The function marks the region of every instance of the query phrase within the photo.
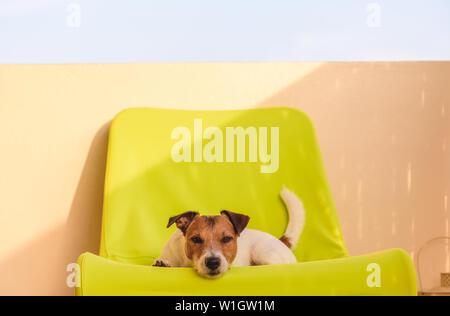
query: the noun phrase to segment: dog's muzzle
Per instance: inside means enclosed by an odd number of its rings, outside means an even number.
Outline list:
[[[208,269],[212,272],[216,270],[216,269],[220,267],[221,262],[220,258],[216,257],[208,257],[206,258],[205,259],[205,264]]]
[[[194,262],[194,266],[198,273],[202,276],[209,278],[216,278],[224,274],[228,270],[229,266],[227,261],[225,257],[220,252],[216,251],[207,251],[204,255],[199,258]]]

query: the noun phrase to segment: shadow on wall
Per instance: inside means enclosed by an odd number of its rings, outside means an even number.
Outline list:
[[[414,252],[427,240],[440,234],[449,235],[449,214],[448,209],[449,175],[444,172],[449,169],[450,101],[450,91],[446,88],[450,71],[450,63],[401,63],[327,63],[306,77],[292,84],[264,102],[259,106],[287,106],[296,107],[307,113],[315,124],[326,170],[350,254],[360,254],[392,247],[402,247],[414,257]]]
[[[311,117],[315,125],[325,166],[344,234],[350,254],[355,255],[392,247],[401,247],[413,254],[422,243],[437,235],[448,235],[449,216],[448,205],[444,202],[449,193],[449,180],[443,171],[448,170],[449,150],[448,140],[450,121],[450,91],[447,86],[450,72],[450,63],[327,63],[255,107],[288,106],[299,108]],[[68,221],[26,247],[0,265],[0,270],[4,275],[0,294],[73,295],[73,290],[64,285],[67,274],[65,267],[85,251],[98,252],[100,238],[103,189],[106,156],[108,123],[99,130],[92,143],[72,205]],[[19,266],[23,266],[22,275],[12,274]]]
[[[0,263],[0,270],[3,274],[1,282],[0,295],[73,295],[75,290],[66,286],[66,279],[69,274],[66,270],[67,265],[76,261],[80,254],[87,251],[98,253],[100,241],[101,220],[103,197],[103,187],[105,171],[108,134],[110,122],[101,127],[93,139],[76,191],[67,222],[58,226],[19,251],[7,261]],[[19,276],[15,271],[23,271]]]

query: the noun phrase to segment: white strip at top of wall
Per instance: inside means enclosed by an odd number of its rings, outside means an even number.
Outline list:
[[[273,61],[378,61],[417,60],[450,60],[450,0],[403,0],[389,1],[355,0],[351,1],[337,0],[312,1],[308,0],[233,0],[221,1],[198,0],[0,0],[0,63],[105,63],[128,62],[244,62]]]

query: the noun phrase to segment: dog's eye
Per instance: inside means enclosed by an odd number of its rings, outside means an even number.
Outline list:
[[[192,237],[191,240],[193,242],[199,244],[203,242],[203,240],[199,237],[195,236],[197,237]]]
[[[229,236],[225,236],[227,237],[223,237],[221,241],[223,242],[221,243],[226,243],[230,242],[233,238]]]

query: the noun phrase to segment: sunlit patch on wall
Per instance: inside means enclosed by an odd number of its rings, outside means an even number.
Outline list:
[[[363,184],[362,179],[358,179],[357,186],[357,192],[358,210],[358,214],[357,231],[358,239],[363,239],[363,213],[362,198]]]
[[[338,92],[340,91],[340,81],[339,79],[335,79],[335,91]]]
[[[370,171],[374,172],[373,171],[375,170],[376,166],[375,161],[373,160],[370,161],[370,165],[369,167]]]
[[[394,194],[396,193],[397,185],[396,179],[397,177],[397,170],[394,166],[392,169],[392,174],[391,185],[392,193]]]
[[[412,163],[410,162],[408,162],[407,167],[407,193],[410,194],[411,192],[412,176]]]
[[[347,185],[346,183],[342,183],[341,188],[341,196],[343,200],[346,200],[347,196]]]
[[[362,206],[359,206],[358,209],[358,214],[357,231],[357,235],[359,240],[362,240],[363,238],[363,210]]]
[[[425,101],[426,97],[425,90],[422,90],[421,95],[421,103],[423,109],[425,106]]]
[[[426,83],[428,80],[427,74],[424,72],[422,74],[422,79],[423,83]]]
[[[391,136],[391,144],[394,145],[396,144],[397,136],[395,133],[392,133]]]
[[[358,202],[361,203],[362,201],[362,195],[363,183],[361,179],[358,179],[357,186],[357,192]]]
[[[444,210],[447,214],[448,210],[448,195],[446,195],[448,194],[444,195]]]
[[[346,158],[345,154],[342,154],[339,161],[339,165],[340,169],[345,169],[346,163]]]
[[[446,270],[449,271],[450,269],[450,251],[449,247],[446,247],[446,251],[445,249],[446,255]],[[447,231],[446,233],[448,237],[448,230],[449,224],[449,220],[447,220]]]
[[[411,247],[412,249],[416,249],[416,245],[415,241],[416,237],[415,235],[416,229],[416,217],[413,210],[413,212],[411,222],[410,234],[411,236]],[[412,257],[414,261],[414,257],[412,255]]]
[[[392,220],[391,229],[391,233],[393,236],[396,235],[397,231],[397,220],[396,222],[397,217],[397,213],[394,211],[392,214]]]

